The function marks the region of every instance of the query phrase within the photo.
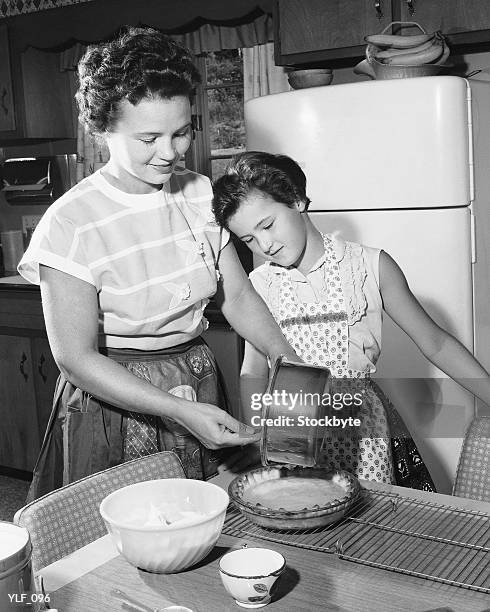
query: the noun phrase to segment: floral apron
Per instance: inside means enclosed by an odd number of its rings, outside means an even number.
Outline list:
[[[277,305],[271,311],[288,341],[302,359],[307,363],[328,368],[332,372],[333,379],[329,393],[360,393],[362,398],[361,406],[332,412],[340,417],[351,416],[360,420],[361,426],[342,429],[334,427],[326,429],[319,463],[329,469],[345,469],[361,478],[431,490],[435,490],[429,474],[404,423],[377,385],[371,380],[369,371],[354,370],[348,367],[349,357],[349,318],[344,297],[344,290],[339,264],[335,256],[332,242],[327,235],[323,235],[325,251],[325,286],[322,298],[317,303],[302,303],[297,296],[287,269],[282,269],[278,275],[273,275],[279,283]],[[356,304],[349,304],[350,309],[355,311]],[[351,256],[348,248],[345,256]]]
[[[165,450],[171,450],[177,453],[188,478],[207,479],[216,474],[220,453],[206,448],[186,429],[170,418],[129,412],[114,407],[77,388],[60,375],[55,392],[52,411],[28,495],[28,502],[55,489],[86,476],[132,459]],[[128,350],[108,351],[108,356],[116,360],[136,376],[144,379],[162,390],[189,400],[213,404],[226,409],[225,395],[213,354],[203,339],[199,338],[184,345],[156,352],[132,351]]]

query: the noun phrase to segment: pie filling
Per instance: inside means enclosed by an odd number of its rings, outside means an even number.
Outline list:
[[[316,506],[323,507],[335,501],[340,501],[346,498],[347,492],[345,488],[336,482],[319,478],[309,478],[295,477],[293,478],[283,478],[265,481],[243,491],[242,500],[253,505],[259,504],[263,507],[275,510],[282,509],[290,511],[297,511],[312,508]]]

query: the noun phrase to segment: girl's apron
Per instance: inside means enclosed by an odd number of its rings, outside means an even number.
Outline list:
[[[177,452],[188,478],[206,479],[216,474],[219,453],[208,450],[186,429],[169,418],[128,412],[114,407],[77,388],[60,375],[55,392],[52,411],[38,460],[34,470],[33,480],[28,496],[28,502],[62,486],[86,476],[132,459],[165,450],[171,450]],[[117,361],[135,375],[146,380],[161,390],[192,401],[207,403],[226,409],[226,401],[213,354],[202,339],[199,338],[186,344],[160,351],[154,351],[108,350],[107,355]]]
[[[331,240],[324,234],[325,260],[323,267],[325,274],[325,285],[323,294],[318,302],[302,303],[298,298],[287,269],[282,269],[279,274],[271,275],[279,282],[277,302],[271,311],[288,341],[302,359],[307,363],[328,368],[333,376],[330,394],[360,394],[362,401],[360,406],[330,411],[329,416],[358,418],[361,423],[359,427],[326,428],[320,463],[329,469],[345,469],[361,478],[431,490],[435,489],[429,474],[404,423],[377,385],[370,378],[369,372],[349,368],[349,319],[346,307],[341,273]],[[346,256],[350,257],[350,251],[346,249]]]

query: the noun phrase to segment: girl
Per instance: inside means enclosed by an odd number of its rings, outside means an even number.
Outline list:
[[[113,41],[90,47],[80,62],[78,100],[81,117],[92,133],[105,140],[111,156],[107,165],[79,183],[49,208],[38,227],[18,268],[27,280],[40,284],[46,327],[51,348],[61,372],[55,394],[53,410],[35,471],[29,500],[60,486],[123,461],[162,450],[177,451],[188,477],[207,478],[216,473],[216,457],[208,450],[253,442],[255,434],[225,412],[213,355],[199,336],[208,324],[202,313],[213,294],[229,322],[263,353],[277,356],[284,350],[295,356],[266,308],[249,283],[227,234],[212,221],[211,206],[212,190],[208,179],[177,165],[192,141],[190,96],[200,78],[188,51],[151,28],[131,28]]]
[[[213,210],[219,225],[232,231],[266,262],[251,273],[251,281],[268,306],[290,344],[305,362],[329,368],[335,378],[334,391],[363,392],[363,401],[357,413],[362,425],[349,433],[327,429],[322,462],[329,468],[346,469],[363,478],[434,491],[431,478],[402,420],[377,385],[370,378],[381,350],[381,323],[383,310],[410,336],[430,361],[455,379],[464,379],[463,386],[490,404],[490,379],[488,374],[465,347],[431,319],[411,292],[403,273],[394,260],[384,251],[345,241],[330,234],[322,234],[312,223],[307,213],[309,202],[306,192],[306,178],[299,165],[286,156],[257,152],[247,152],[235,158],[225,174],[214,185]],[[268,371],[267,357],[258,349],[247,343],[242,370],[243,407],[249,406],[250,393],[263,390]]]

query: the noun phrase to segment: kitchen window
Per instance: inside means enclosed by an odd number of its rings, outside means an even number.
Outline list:
[[[186,157],[186,164],[189,168],[207,176],[213,181],[223,174],[230,160],[235,154],[245,150],[244,97],[243,72],[243,58],[241,49],[232,49],[206,53],[198,56],[196,62],[202,76],[202,82],[196,92],[193,111],[194,135],[193,143]],[[242,265],[248,273],[253,267],[251,251],[244,244],[233,236],[232,238]]]
[[[231,157],[241,151],[245,150],[245,131],[243,105],[244,94],[243,81],[243,61],[241,48],[206,53],[197,57],[197,64],[202,76],[202,83],[197,90],[193,112],[195,136],[187,161],[188,166],[196,171],[206,175],[213,180],[223,173]]]

